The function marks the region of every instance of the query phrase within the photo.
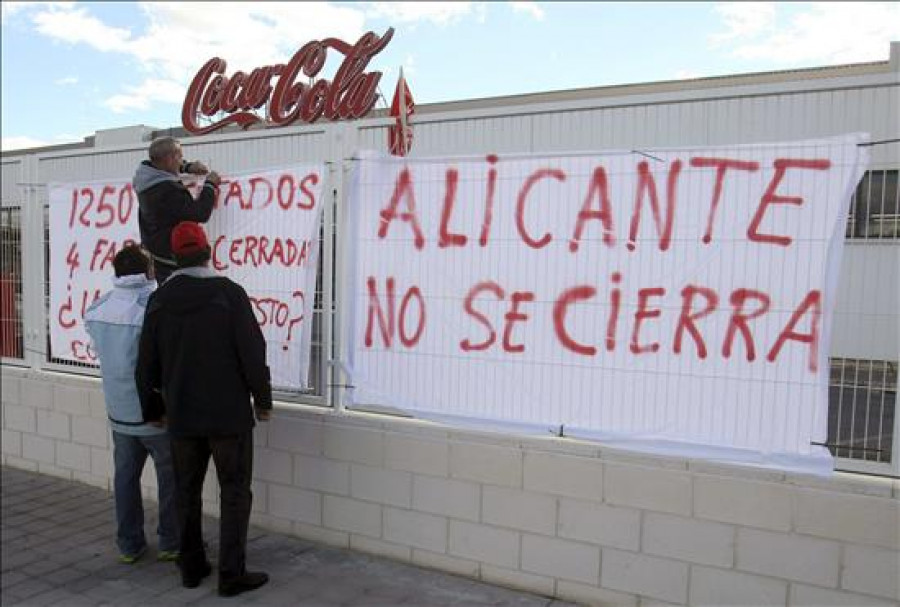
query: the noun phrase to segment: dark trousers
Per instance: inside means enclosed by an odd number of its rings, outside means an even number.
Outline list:
[[[181,549],[180,568],[184,578],[196,579],[202,575],[206,558],[202,534],[202,490],[210,456],[215,464],[220,490],[219,579],[227,581],[245,573],[245,553],[252,498],[251,486],[253,450],[252,430],[240,435],[221,437],[172,438],[173,462],[179,497],[179,519],[181,534]]]

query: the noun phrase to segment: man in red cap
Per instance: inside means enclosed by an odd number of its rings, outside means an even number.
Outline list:
[[[266,573],[246,571],[245,552],[252,497],[251,491],[254,413],[257,420],[269,420],[272,406],[270,375],[266,360],[266,344],[243,287],[225,277],[221,277],[208,267],[211,255],[210,245],[200,224],[182,221],[172,229],[171,249],[179,269],[152,295],[147,305],[135,375],[145,422],[166,422],[172,441],[172,453],[179,500],[179,518],[182,542],[179,563],[184,587],[194,588],[211,572],[202,537],[202,490],[210,456],[214,461],[221,490],[218,594],[230,597],[259,587],[269,580]],[[160,391],[162,399],[153,396]]]

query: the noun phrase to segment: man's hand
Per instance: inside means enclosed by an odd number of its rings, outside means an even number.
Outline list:
[[[188,166],[188,173],[198,175],[204,175],[210,172],[208,167],[203,163],[199,161],[191,161]]]
[[[166,428],[167,424],[167,420],[165,416],[164,416],[159,419],[147,422],[148,425],[158,428]]]
[[[271,409],[265,409],[255,408],[256,419],[261,422],[270,420],[272,411]]]
[[[206,177],[206,181],[213,184],[214,186],[218,187],[221,181],[221,177],[219,175],[216,171],[209,171]]]

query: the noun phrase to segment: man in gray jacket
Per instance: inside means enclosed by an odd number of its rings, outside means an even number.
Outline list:
[[[154,140],[149,147],[149,158],[138,165],[132,182],[139,201],[139,227],[142,244],[152,254],[157,281],[162,284],[177,267],[170,247],[170,238],[173,227],[182,221],[207,222],[211,215],[221,179],[215,171],[210,171],[201,161],[187,162],[183,159],[182,145],[174,137],[162,137]],[[180,180],[181,173],[206,175],[205,182],[196,200]]]
[[[159,514],[157,559],[163,561],[176,561],[180,546],[176,504],[176,489],[172,461],[170,439],[165,429],[143,422],[141,406],[134,378],[140,336],[147,302],[155,287],[152,263],[147,252],[137,245],[128,245],[114,257],[114,288],[99,299],[84,313],[85,324],[100,360],[105,403],[112,432],[114,451],[114,489],[117,524],[117,543],[122,563],[133,564],[147,551],[140,480],[148,454],[154,461],[158,486]]]

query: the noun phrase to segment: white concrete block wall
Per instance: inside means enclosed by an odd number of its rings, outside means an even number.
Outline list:
[[[322,499],[320,495],[314,492],[276,484],[268,484],[267,489],[267,510],[262,511],[287,520],[292,520],[313,525],[322,525]]]
[[[542,452],[527,452],[524,459],[524,488],[529,491],[600,501],[603,496],[603,467],[601,463],[594,460]]]
[[[22,437],[21,432],[10,430],[4,428],[0,434],[0,450],[2,450],[2,454],[11,456],[20,457],[22,452]]]
[[[103,449],[110,447],[111,440],[109,427],[106,420],[96,419],[89,416],[74,416],[72,419],[72,442],[82,445],[97,447]]]
[[[481,486],[476,483],[456,480],[443,477],[433,477],[421,475],[415,475],[413,479],[413,508],[421,511],[448,516],[457,519],[475,521],[480,520],[481,500]]]
[[[596,546],[565,540],[527,534],[523,534],[522,543],[521,568],[526,571],[552,577],[594,585],[598,585],[600,568],[600,549]]]
[[[447,549],[448,519],[444,517],[421,513],[406,509],[389,508],[383,510],[384,539],[392,542],[437,553],[445,553]]]
[[[792,524],[792,488],[781,483],[775,482],[762,483],[740,479],[701,475],[694,478],[694,515],[701,518],[751,527],[756,527],[778,531],[788,531]]]
[[[565,538],[591,542],[606,547],[635,551],[639,550],[641,538],[641,510],[609,506],[594,502],[559,498],[558,536]]]
[[[342,495],[346,496],[350,494],[350,464],[346,462],[340,462],[323,458],[297,454],[294,458],[294,472],[293,485],[327,494]]]
[[[332,545],[588,604],[601,605],[900,605],[900,482],[846,475],[823,478],[692,461],[643,456],[578,441],[493,434],[369,414],[336,414],[328,409],[278,408],[273,422],[256,427],[253,523]],[[111,488],[111,443],[98,379],[2,367],[2,462],[7,465],[76,480]],[[204,488],[204,510],[217,514],[218,484],[211,473]],[[152,470],[142,479],[148,495],[155,495]]]
[[[789,585],[786,581],[727,570],[698,566],[693,566],[691,572],[689,600],[691,604],[704,606],[745,605],[771,605],[786,604]]]
[[[507,586],[522,589],[535,593],[548,596],[554,594],[554,578],[535,575],[488,565],[481,565],[480,572],[481,579],[487,582],[503,586]]]
[[[649,554],[701,564],[730,568],[734,564],[735,542],[735,527],[688,518],[656,513],[648,512],[644,515],[642,545],[643,551]]]
[[[520,565],[520,550],[521,536],[516,532],[479,524],[457,521],[450,521],[448,550],[450,554],[486,563],[513,569],[518,569]]]
[[[900,554],[896,551],[873,547],[850,545],[845,547],[843,555],[842,572],[842,587],[854,591],[900,600]]]
[[[352,464],[350,471],[351,496],[357,499],[405,508],[409,508],[412,500],[412,476],[410,472],[390,470],[381,467]]]
[[[736,565],[738,569],[755,573],[818,585],[824,587],[837,587],[840,561],[840,544],[833,541],[791,534],[779,533],[750,529],[740,529],[738,533],[737,544]]]
[[[323,509],[323,525],[327,528],[379,538],[382,534],[382,506],[361,501],[342,497],[325,495]]]
[[[603,551],[603,560],[601,578],[601,586],[635,594],[676,604],[686,604],[689,587],[689,567],[687,563],[640,554],[609,549]]]

